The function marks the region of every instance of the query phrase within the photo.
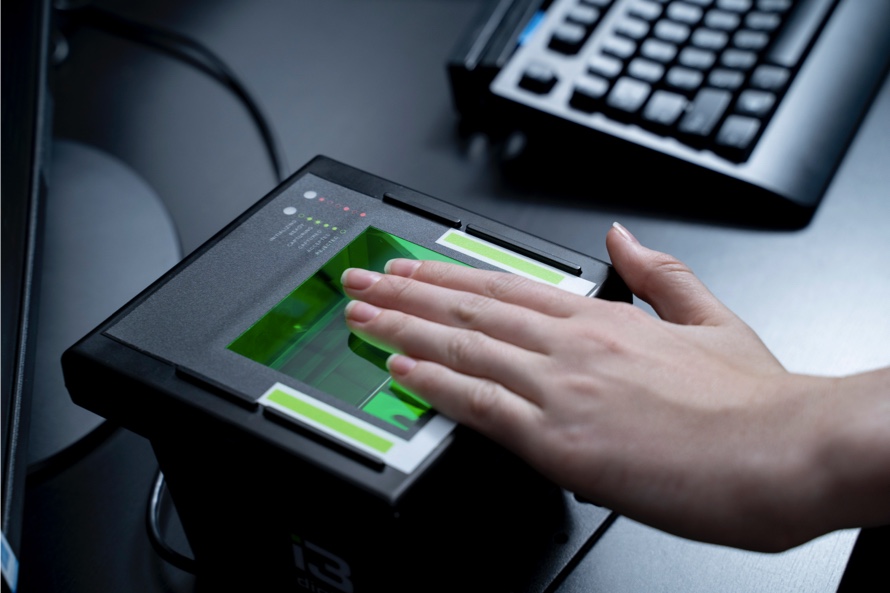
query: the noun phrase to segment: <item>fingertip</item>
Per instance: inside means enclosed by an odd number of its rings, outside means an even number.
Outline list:
[[[407,356],[400,354],[392,354],[387,359],[386,364],[387,368],[392,375],[397,377],[404,376],[411,372],[417,365],[417,361]]]
[[[617,221],[613,223],[606,236],[606,247],[613,265],[626,282],[630,280],[626,275],[632,275],[634,270],[641,265],[640,255],[647,251],[633,234]]]
[[[376,272],[359,268],[347,268],[341,275],[340,281],[345,290],[364,290],[370,287],[382,278],[382,275]]]
[[[639,244],[639,242],[633,234],[625,227],[616,221],[612,223],[612,229],[623,239],[630,242],[634,243]]]
[[[384,273],[405,277],[410,277],[417,268],[421,265],[421,261],[401,258],[389,260],[384,267]]]
[[[347,321],[357,323],[366,323],[376,317],[382,310],[362,301],[353,300],[348,302],[344,309],[344,313]]]

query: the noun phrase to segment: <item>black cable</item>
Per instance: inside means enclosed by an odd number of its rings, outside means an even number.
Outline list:
[[[160,526],[160,504],[165,488],[165,482],[163,472],[159,469],[155,476],[147,507],[146,520],[147,530],[152,547],[161,558],[170,564],[188,573],[196,574],[197,564],[195,560],[175,550],[166,543],[162,534]]]
[[[63,11],[71,24],[89,27],[160,50],[201,70],[218,81],[234,93],[245,106],[258,129],[270,158],[277,180],[281,183],[286,177],[289,171],[282,147],[257,102],[227,65],[209,49],[197,41],[181,34],[154,26],[130,20],[110,12],[90,6]]]

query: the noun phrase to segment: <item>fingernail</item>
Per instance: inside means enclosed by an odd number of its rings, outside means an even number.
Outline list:
[[[360,323],[365,323],[375,318],[381,311],[379,308],[364,302],[352,300],[345,306],[345,315],[348,320]]]
[[[357,290],[363,290],[368,288],[381,279],[382,275],[378,273],[358,268],[347,268],[341,276],[341,284],[346,288]]]
[[[406,277],[410,277],[417,268],[422,264],[419,260],[401,259],[397,259],[389,260],[385,265],[384,270],[387,274],[391,274]]]
[[[398,354],[393,354],[388,357],[386,364],[387,368],[392,375],[404,375],[410,372],[416,365],[417,361],[404,355]]]
[[[639,242],[634,235],[627,230],[624,226],[617,222],[613,222],[612,226],[627,240],[635,243],[639,244]]]

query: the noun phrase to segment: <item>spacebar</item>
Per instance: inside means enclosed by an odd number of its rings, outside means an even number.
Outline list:
[[[786,22],[772,44],[766,56],[766,61],[773,64],[791,68],[795,66],[800,61],[836,0],[802,0],[793,9]]]

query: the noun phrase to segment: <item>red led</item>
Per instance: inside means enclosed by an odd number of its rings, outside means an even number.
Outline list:
[[[347,206],[342,208],[344,209],[342,210],[346,211],[348,211],[351,209]]]
[[[366,213],[362,212],[360,215],[360,217],[365,217],[366,215]]]

